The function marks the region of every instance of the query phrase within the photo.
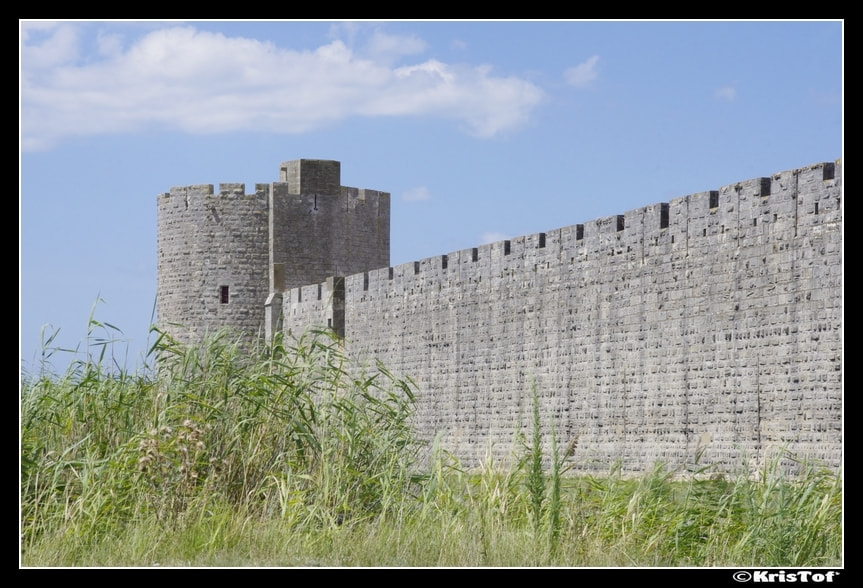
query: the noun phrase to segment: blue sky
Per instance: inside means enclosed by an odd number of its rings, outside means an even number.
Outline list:
[[[396,265],[512,237],[582,223],[744,180],[843,157],[843,20],[827,21],[566,21],[430,22],[20,21],[20,146],[19,209],[20,359],[28,371],[39,358],[41,332],[57,332],[54,345],[83,349],[92,307],[97,320],[120,328],[114,359],[132,369],[142,364],[153,314],[156,286],[156,196],[174,186],[244,182],[249,193],[256,183],[277,181],[279,162],[302,158],[341,160],[342,184],[391,192],[391,265]],[[70,357],[61,353],[52,359],[62,370]]]

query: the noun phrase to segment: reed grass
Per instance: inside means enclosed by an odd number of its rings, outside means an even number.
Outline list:
[[[662,464],[638,477],[626,477],[612,464],[603,476],[571,475],[574,438],[561,450],[553,422],[544,423],[535,388],[531,434],[506,461],[487,460],[471,471],[435,443],[429,459],[419,460],[420,447],[410,428],[416,386],[381,365],[356,366],[344,353],[339,340],[323,330],[250,348],[226,330],[213,333],[199,345],[184,345],[155,328],[147,368],[133,374],[122,371],[111,356],[113,327],[91,319],[87,345],[62,375],[50,372],[48,359],[60,350],[46,348],[37,373],[22,373],[20,396],[20,555],[21,566],[359,566],[465,567],[842,566],[842,474],[812,465],[791,479],[777,465],[793,456],[782,453],[761,470],[719,476],[704,464],[692,471],[667,470]]]

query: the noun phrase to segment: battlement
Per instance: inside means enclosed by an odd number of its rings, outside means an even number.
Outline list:
[[[246,195],[244,183],[220,183],[216,192],[212,183],[177,186],[157,198],[159,264],[158,269],[157,308],[160,324],[184,326],[183,339],[194,339],[198,334],[224,326],[252,335],[266,332],[272,325],[272,301],[285,289],[322,281],[331,275],[357,272],[389,263],[389,193],[341,186],[339,161],[298,160],[281,163],[278,182],[256,183],[254,192]]]
[[[336,326],[354,357],[379,359],[392,370],[413,377],[420,389],[417,428],[430,440],[442,432],[442,444],[468,464],[480,463],[491,444],[496,457],[503,458],[515,433],[530,426],[527,414],[532,385],[541,393],[545,416],[560,431],[581,435],[583,470],[602,469],[621,458],[625,470],[641,471],[657,460],[680,465],[702,450],[704,462],[733,466],[749,455],[757,461],[781,446],[835,466],[841,461],[841,162],[828,162],[735,183],[591,221],[344,276],[344,289],[333,290],[333,280],[284,291],[282,302],[283,327],[296,334],[309,325]]]
[[[361,275],[346,275],[350,288],[362,284],[361,290],[379,289],[393,280],[394,276],[416,276],[425,272],[446,272],[472,279],[487,277],[492,268],[507,270],[506,259],[542,263],[568,258],[571,264],[579,257],[590,254],[609,257],[625,255],[643,260],[658,251],[660,247],[673,251],[685,251],[711,245],[711,239],[732,240],[757,239],[761,242],[769,242],[771,238],[782,239],[790,227],[795,233],[803,228],[842,221],[839,194],[828,190],[837,184],[837,163],[827,162],[727,185],[714,190],[697,193],[591,221],[430,257],[398,266],[366,271]]]
[[[298,160],[281,164],[278,182],[255,185],[255,194],[244,195],[244,184],[196,185],[175,188],[159,197],[159,321],[189,325],[190,337],[223,325],[254,335],[282,330],[297,334],[312,326],[331,329],[343,339],[347,352],[359,361],[380,361],[394,373],[410,376],[419,386],[414,425],[423,440],[436,438],[467,466],[509,454],[511,441],[532,426],[530,410],[534,388],[539,395],[546,437],[552,428],[567,439],[581,436],[574,458],[580,471],[606,470],[617,461],[628,471],[644,471],[658,461],[677,467],[696,459],[727,468],[759,464],[779,449],[838,468],[841,460],[842,352],[842,242],[841,161],[822,163],[731,184],[593,220],[389,266],[390,195],[386,192],[341,186],[339,161]],[[784,464],[791,472],[801,462],[788,459]]]
[[[181,206],[187,208],[191,206],[202,205],[206,202],[212,202],[216,200],[243,199],[256,199],[266,201],[269,189],[268,184],[256,184],[256,189],[254,193],[246,194],[244,183],[220,183],[218,193],[214,189],[214,184],[197,184],[171,187],[170,191],[159,195],[157,202],[160,207]]]

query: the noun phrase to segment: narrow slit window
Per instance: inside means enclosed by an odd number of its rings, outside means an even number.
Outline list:
[[[229,304],[229,286],[224,285],[220,287],[220,300],[221,304]]]

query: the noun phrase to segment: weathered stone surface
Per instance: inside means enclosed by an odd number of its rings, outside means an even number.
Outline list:
[[[443,446],[470,467],[489,457],[508,457],[518,433],[530,436],[532,389],[539,395],[546,435],[554,428],[562,446],[579,436],[573,459],[581,471],[605,471],[617,461],[625,471],[643,471],[659,460],[675,467],[699,461],[728,469],[763,463],[781,449],[838,469],[842,454],[842,240],[841,161],[787,171],[580,224],[389,267],[389,194],[342,187],[340,195],[289,194],[289,182],[259,185],[256,195],[246,196],[233,184],[214,197],[210,186],[181,188],[159,197],[159,321],[187,324],[194,336],[207,327],[232,326],[257,334],[263,328],[267,295],[278,291],[284,328],[298,333],[310,325],[330,326],[344,335],[347,351],[361,359],[379,358],[392,372],[412,376],[420,390],[415,426],[427,441],[440,432]],[[314,172],[314,159],[281,164],[295,185],[335,185],[333,161]],[[219,304],[219,285],[231,285],[230,304]],[[313,166],[303,179],[303,165]]]

